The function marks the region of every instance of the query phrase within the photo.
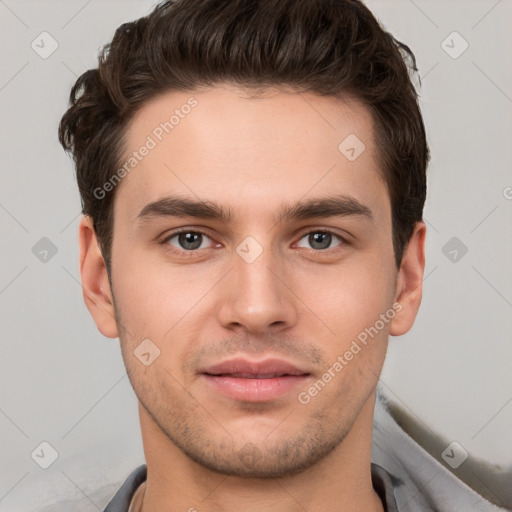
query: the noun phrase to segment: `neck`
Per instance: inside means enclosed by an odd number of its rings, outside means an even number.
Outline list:
[[[313,466],[296,475],[277,478],[251,478],[225,475],[214,472],[193,461],[172,443],[162,432],[140,403],[139,410],[147,469],[147,480],[141,512],[178,511],[219,512],[229,510],[242,510],[264,512],[279,510],[317,512],[354,511],[383,512],[383,504],[373,488],[371,477],[371,447],[375,394],[374,392],[366,402],[346,437],[332,452]]]

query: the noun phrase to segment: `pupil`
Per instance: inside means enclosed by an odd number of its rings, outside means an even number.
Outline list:
[[[328,248],[331,242],[331,234],[328,233],[318,232],[317,233],[311,234],[309,238],[310,238],[310,243],[314,248],[319,249],[323,249]],[[321,246],[315,246],[315,244],[319,244]]]
[[[179,238],[180,243],[185,249],[189,249],[193,250],[199,248],[201,244],[201,235],[198,233],[192,233],[180,233]]]

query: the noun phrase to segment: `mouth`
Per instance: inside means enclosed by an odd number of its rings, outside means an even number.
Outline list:
[[[256,374],[248,373],[221,373],[217,374],[213,373],[206,373],[206,375],[215,376],[219,376],[235,378],[250,379],[269,379],[279,377],[297,376],[285,373],[260,373]]]
[[[260,361],[252,361],[245,359],[234,359],[200,370],[199,373],[211,390],[235,400],[254,402],[264,402],[274,400],[285,395],[300,385],[304,385],[305,380],[312,376],[309,372],[283,360],[271,359]]]

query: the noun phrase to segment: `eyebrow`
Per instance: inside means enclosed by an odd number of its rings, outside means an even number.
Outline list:
[[[358,216],[374,221],[374,217],[370,208],[354,198],[346,195],[336,195],[302,201],[292,204],[285,204],[277,211],[276,222],[280,223],[292,220],[301,220],[318,217],[335,217]],[[177,217],[195,217],[205,219],[215,219],[227,224],[232,221],[235,217],[231,209],[226,208],[219,204],[208,200],[198,201],[176,196],[169,196],[147,204],[135,218],[141,224],[158,218]]]

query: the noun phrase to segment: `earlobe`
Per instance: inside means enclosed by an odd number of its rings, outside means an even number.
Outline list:
[[[402,260],[398,274],[397,281],[395,302],[400,303],[401,308],[397,309],[397,313],[390,324],[390,335],[397,336],[404,334],[410,330],[413,324],[420,306],[422,295],[422,287],[425,263],[425,246],[426,226],[424,222],[418,222],[404,251]]]
[[[112,291],[111,291],[104,259],[101,253],[92,221],[91,217],[83,216],[79,225],[80,269],[83,295],[85,303],[94,320],[99,331],[105,336],[110,338],[114,338],[118,337],[118,331],[115,319]]]

